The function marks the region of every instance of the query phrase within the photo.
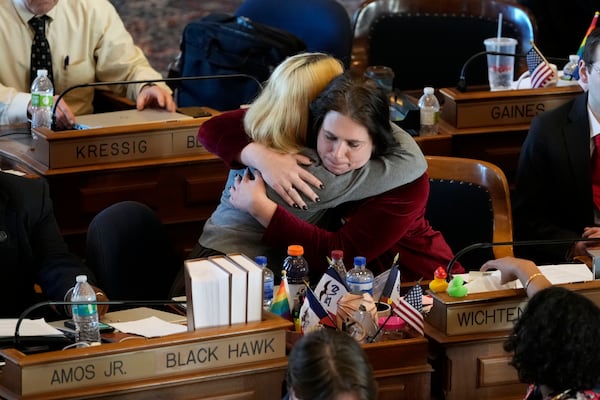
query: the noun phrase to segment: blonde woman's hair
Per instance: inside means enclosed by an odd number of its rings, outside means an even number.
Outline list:
[[[343,64],[335,58],[322,53],[302,53],[287,58],[274,70],[262,92],[251,105],[244,118],[244,127],[249,136],[256,142],[278,151],[289,153],[295,153],[306,144],[306,137],[309,124],[309,105],[333,78],[343,73]]]

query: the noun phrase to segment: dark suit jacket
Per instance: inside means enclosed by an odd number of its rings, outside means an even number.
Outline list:
[[[53,300],[62,300],[67,290],[74,285],[76,275],[87,274],[93,283],[91,272],[77,258],[70,254],[57,225],[54,215],[48,187],[44,180],[23,178],[0,171],[0,317],[16,317],[29,306],[40,299],[34,292],[34,283],[39,283],[46,298]]]
[[[515,240],[573,238],[580,238],[585,226],[594,226],[594,209],[591,182],[589,122],[587,112],[587,93],[583,93],[570,102],[555,109],[541,114],[534,118],[522,148],[517,172],[515,196],[513,200]],[[564,262],[570,245],[515,247],[515,254],[524,257],[533,258],[535,262],[557,263]]]

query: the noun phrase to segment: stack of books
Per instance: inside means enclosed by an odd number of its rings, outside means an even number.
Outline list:
[[[242,254],[231,254],[224,256],[215,256],[207,258],[185,260],[185,281],[187,297],[187,308],[188,330],[192,331],[197,329],[260,321],[262,317],[263,285],[263,269],[248,257]]]

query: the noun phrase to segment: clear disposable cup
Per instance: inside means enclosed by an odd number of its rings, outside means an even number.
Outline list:
[[[492,91],[503,90],[508,90],[512,88],[512,84],[514,80],[514,74],[515,56],[501,55],[487,54],[489,86]],[[484,40],[484,44],[487,52],[493,52],[515,54],[517,40],[512,38],[501,37],[499,38],[489,38]]]
[[[368,78],[375,80],[379,86],[386,90],[387,93],[391,93],[393,90],[394,72],[390,67],[378,65],[373,66],[368,66],[365,71],[364,75]]]

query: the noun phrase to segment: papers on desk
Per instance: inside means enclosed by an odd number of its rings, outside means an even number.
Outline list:
[[[539,266],[540,270],[552,284],[561,284],[579,282],[583,282],[593,280],[593,275],[589,268],[584,264],[561,264],[557,265],[547,265]],[[509,282],[504,285],[500,284],[500,271],[495,271],[483,273],[478,271],[472,271],[467,274],[459,274],[467,282],[466,285],[469,294],[506,289],[522,288],[523,286],[519,280]]]
[[[139,335],[146,337],[160,337],[168,335],[187,331],[187,327],[181,324],[188,322],[185,316],[145,307],[136,308],[106,313],[101,321],[112,326],[121,332]]]
[[[154,337],[160,337],[177,333],[187,332],[187,327],[183,325],[167,322],[159,318],[154,316],[134,321],[127,322],[111,323],[111,325],[123,333],[127,333],[139,335],[149,338]]]
[[[6,169],[4,170],[0,169],[1,172],[5,173],[14,174],[12,175],[23,176],[27,174],[21,171],[10,169]]]
[[[23,319],[19,329],[19,336],[63,336],[63,333],[57,329],[51,326],[42,318],[33,320],[29,319]],[[19,319],[14,319],[0,319],[0,337],[14,337],[16,325]]]
[[[89,129],[149,123],[163,123],[193,119],[191,116],[176,112],[169,112],[165,110],[147,108],[149,109],[139,110],[135,109],[110,112],[93,114],[81,115],[76,117],[76,122],[75,129],[81,130],[84,129]]]

